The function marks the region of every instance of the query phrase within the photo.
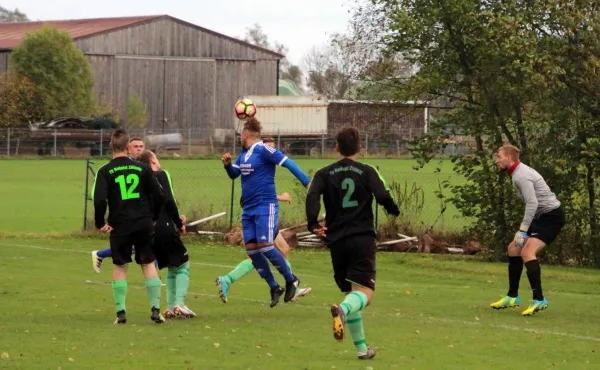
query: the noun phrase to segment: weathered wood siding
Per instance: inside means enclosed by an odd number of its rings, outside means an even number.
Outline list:
[[[241,58],[256,59],[276,59],[275,55],[249,46],[242,42],[195,27],[167,18],[157,20],[131,27],[101,34],[77,40],[75,44],[87,53],[123,54],[134,55],[201,57]]]
[[[11,52],[0,52],[0,73],[3,73],[7,71],[8,67],[8,63],[9,53]]]

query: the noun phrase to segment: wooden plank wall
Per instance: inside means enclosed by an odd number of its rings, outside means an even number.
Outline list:
[[[161,19],[120,30],[105,33],[78,40],[74,43],[86,53],[120,54],[162,56],[195,57],[244,58],[257,59],[276,59],[275,55],[251,47],[244,43],[211,33],[202,30],[170,19]]]
[[[8,68],[8,64],[9,52],[0,52],[0,73],[2,73],[6,72]]]
[[[114,56],[93,56],[87,56],[94,75],[95,83],[94,88],[94,92],[102,105],[109,105],[107,104],[115,105],[114,96]]]

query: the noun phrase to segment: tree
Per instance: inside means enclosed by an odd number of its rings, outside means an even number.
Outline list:
[[[343,99],[348,91],[353,85],[353,77],[348,62],[349,60],[343,49],[338,43],[332,42],[329,46],[318,48],[314,47],[310,52],[306,54],[303,60],[304,67],[308,75],[306,85],[314,93],[325,96],[332,99]]]
[[[28,17],[23,13],[16,9],[13,11],[11,11],[1,6],[0,7],[0,23],[7,23],[24,22],[29,21]]]
[[[27,77],[35,84],[43,99],[43,114],[46,119],[54,118],[58,116],[85,116],[89,115],[94,106],[94,96],[92,91],[94,83],[93,73],[87,59],[81,50],[76,47],[68,33],[51,26],[44,26],[40,31],[33,33],[28,33],[21,43],[11,54],[11,66],[17,74]]]
[[[149,120],[149,114],[146,105],[137,94],[135,94],[129,97],[128,102],[127,127],[130,128],[145,128]]]
[[[289,49],[284,45],[276,41],[271,44],[268,37],[258,22],[251,27],[247,28],[245,38],[244,36],[244,41],[276,52],[285,55],[288,53]],[[301,69],[297,65],[291,64],[287,58],[283,58],[280,62],[280,79],[287,79],[293,81],[301,90],[303,83],[303,74]]]
[[[41,105],[41,97],[33,82],[26,77],[20,76],[13,72],[8,72],[0,75],[0,127],[20,127],[25,126],[29,123],[37,122],[42,118]]]
[[[562,262],[569,261],[600,266],[600,216],[597,181],[600,174],[600,64],[600,30],[591,26],[600,22],[595,3],[542,0],[537,2],[452,0],[441,3],[431,0],[375,0],[359,2],[352,16],[350,38],[353,42],[354,65],[362,62],[368,71],[373,62],[389,59],[402,60],[414,67],[413,73],[401,78],[387,79],[394,96],[408,100],[445,101],[453,109],[431,125],[431,132],[412,142],[411,151],[423,166],[444,149],[444,139],[455,134],[472,136],[476,145],[474,154],[453,156],[454,170],[467,181],[459,185],[444,184],[451,189],[451,200],[464,216],[476,219],[468,230],[493,248],[496,259],[501,258],[522,217],[522,204],[515,196],[509,176],[495,170],[492,155],[497,147],[507,142],[520,147],[523,161],[537,169],[546,179],[575,221],[568,223],[561,235],[573,248],[550,247],[547,257]]]

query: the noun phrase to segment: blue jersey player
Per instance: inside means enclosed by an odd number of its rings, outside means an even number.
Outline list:
[[[286,284],[284,302],[290,302],[294,297],[300,281],[293,275],[281,253],[274,246],[274,242],[278,229],[278,215],[279,209],[274,178],[276,167],[278,165],[286,168],[296,176],[303,186],[308,187],[310,180],[294,162],[277,149],[264,144],[261,140],[261,126],[259,121],[254,118],[250,118],[245,123],[241,135],[242,151],[233,164],[231,154],[227,153],[223,156],[222,161],[230,178],[234,179],[241,175],[242,193],[242,219],[243,237],[246,244],[246,251],[259,275],[267,282],[271,290],[271,307],[276,306],[285,290],[278,284],[271,272],[269,260],[285,278]]]

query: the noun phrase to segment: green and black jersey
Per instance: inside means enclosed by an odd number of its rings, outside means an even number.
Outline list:
[[[98,170],[92,191],[95,210],[95,224],[97,228],[101,228],[107,223],[115,229],[131,226],[141,221],[151,219],[155,222],[158,218],[164,201],[163,191],[152,170],[148,165],[135,161],[128,157],[118,157],[113,159]],[[104,222],[107,205],[109,210],[108,221]]]
[[[156,233],[175,232],[183,226],[179,213],[174,194],[172,182],[170,175],[167,171],[162,170],[154,172],[157,179],[164,191],[164,203],[160,213],[160,215],[155,226]]]
[[[325,207],[327,229],[325,243],[330,244],[347,237],[354,235],[369,235],[376,236],[372,206],[373,198],[385,208],[386,212],[395,216],[399,215],[399,210],[377,170],[371,166],[345,158],[317,171],[310,185],[307,196],[306,203],[307,227],[311,231],[319,227],[318,218],[322,194]]]

